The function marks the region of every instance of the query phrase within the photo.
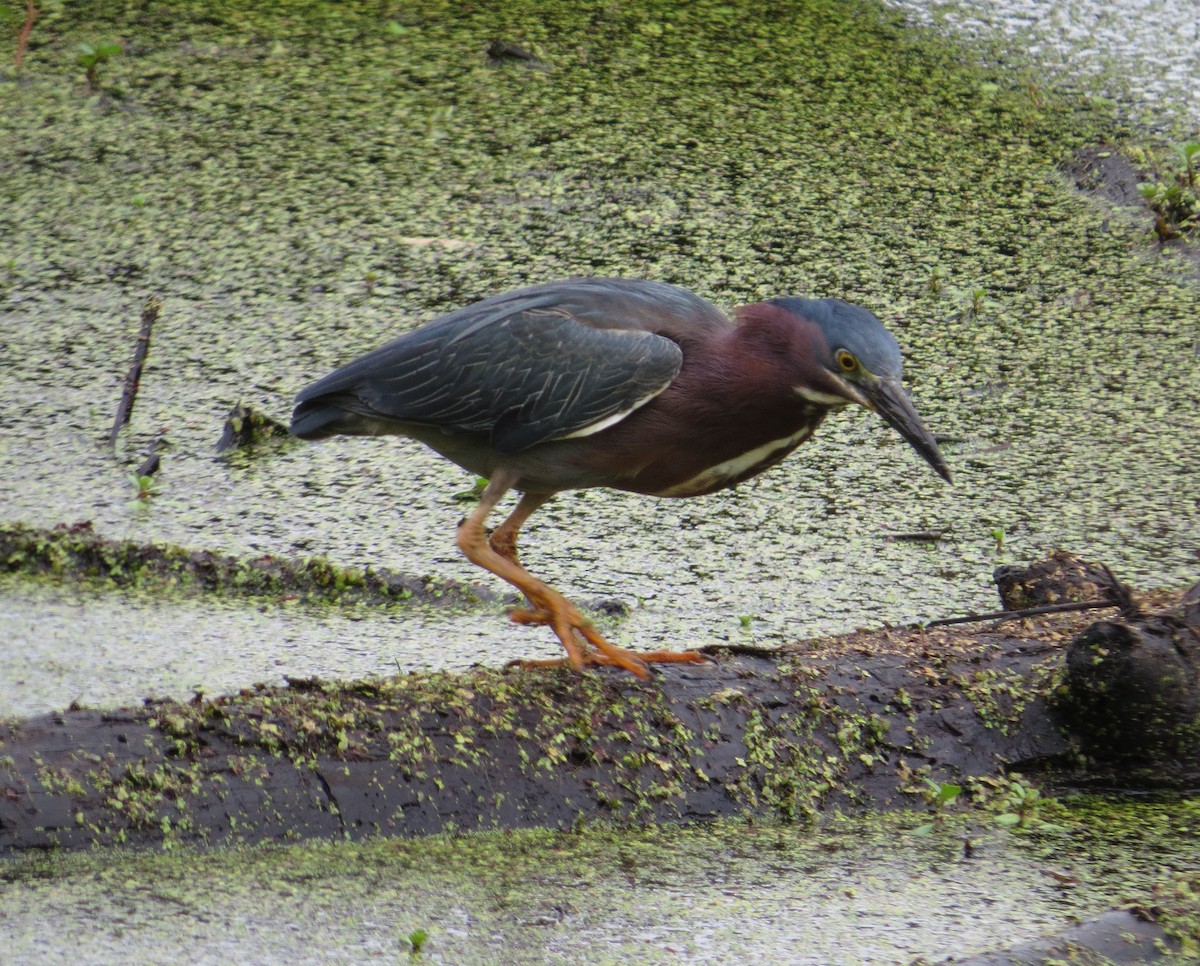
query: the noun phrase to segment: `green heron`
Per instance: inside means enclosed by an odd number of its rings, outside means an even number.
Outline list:
[[[604,638],[568,599],[524,570],[517,557],[517,532],[532,514],[561,490],[607,487],[660,497],[696,497],[738,484],[775,465],[811,436],[830,410],[853,403],[880,413],[947,482],[951,477],[936,444],[901,388],[902,358],[897,342],[873,314],[838,299],[777,298],[735,309],[733,321],[703,298],[668,284],[626,279],[577,278],[525,288],[461,308],[356,359],[301,391],[289,431],[300,438],[400,434],[416,439],[487,482],[477,506],[459,525],[455,543],[468,559],[518,588],[530,605],[511,614],[514,622],[551,625],[577,671],[588,665],[618,666],[644,678],[651,662],[702,662],[696,651],[639,653],[615,646]],[[488,536],[484,523],[503,496],[515,487],[522,494],[513,512]]]

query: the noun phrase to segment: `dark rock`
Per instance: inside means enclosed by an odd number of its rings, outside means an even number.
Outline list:
[[[942,962],[960,964],[964,966],[1043,966],[1048,963],[1073,963],[1138,964],[1166,958],[1169,949],[1178,945],[1169,942],[1162,926],[1148,918],[1128,910],[1114,910],[1065,930],[1061,934],[1029,944],[962,959],[954,958]]]

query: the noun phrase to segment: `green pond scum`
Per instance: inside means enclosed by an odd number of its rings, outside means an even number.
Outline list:
[[[581,273],[626,274],[677,282],[727,304],[787,292],[845,296],[873,306],[909,348],[909,377],[957,466],[953,491],[913,471],[899,445],[864,420],[833,419],[793,461],[738,491],[696,501],[644,501],[607,493],[568,495],[530,535],[528,551],[551,583],[644,601],[623,624],[633,646],[718,643],[738,635],[777,641],[858,625],[987,608],[992,566],[1062,545],[1105,562],[1138,586],[1179,586],[1195,578],[1200,513],[1194,495],[1196,285],[1184,247],[1160,246],[1151,221],[1077,193],[1061,170],[1077,149],[1100,143],[1125,151],[1163,183],[1183,171],[1103,101],[1042,88],[1029,67],[990,70],[975,56],[867,1],[783,4],[205,4],[46,4],[21,65],[0,68],[5,110],[0,113],[0,285],[7,325],[0,403],[12,419],[0,448],[6,534],[32,531],[45,552],[28,569],[139,582],[138,547],[154,547],[166,571],[211,577],[217,592],[288,597],[263,560],[305,559],[306,577],[327,599],[368,595],[380,564],[405,576],[382,595],[455,588],[452,574],[470,574],[450,547],[463,480],[418,447],[357,440],[320,447],[274,446],[215,460],[223,422],[236,403],[283,418],[298,385],[403,326],[514,285]],[[132,420],[110,456],[104,438],[132,349],[130,325],[149,296],[164,302]],[[37,536],[80,520],[113,542],[94,566],[81,568],[68,539]],[[528,653],[532,635],[481,607],[498,661]],[[131,498],[130,472],[162,441],[162,470]],[[419,641],[430,652],[480,649],[440,628]],[[82,44],[108,52],[95,84],[80,75]],[[946,534],[932,545],[885,541],[887,532],[917,528]],[[520,45],[537,59],[488,56],[496,41]],[[17,32],[23,9],[7,4],[0,15]],[[983,703],[1005,683],[973,682]]]
[[[802,962],[891,963],[959,957],[1061,930],[1068,921],[1089,919],[1116,904],[1157,916],[1188,959],[1200,938],[1197,851],[1200,816],[1195,801],[1149,802],[1077,799],[1051,805],[1053,825],[1002,828],[979,811],[958,811],[931,833],[920,834],[923,814],[903,813],[864,819],[835,819],[818,830],[758,821],[640,832],[595,829],[580,833],[518,832],[335,844],[147,854],[37,855],[0,867],[0,909],[11,954],[21,958],[37,952],[47,927],[83,942],[89,962],[110,962],[120,955],[171,961],[186,947],[204,963],[235,950],[252,957],[267,950],[308,961],[314,949],[331,962],[353,961],[366,955],[402,957],[418,943],[429,962],[484,963],[501,954],[511,962],[655,962],[668,961],[743,962],[749,954]]]
[[[326,603],[348,606],[439,602],[462,605],[480,603],[480,597],[468,586],[429,578],[424,581],[379,570],[340,567],[321,557],[287,560],[266,555],[250,560],[163,544],[138,545],[130,541],[104,540],[86,523],[43,531],[21,525],[0,525],[0,569],[33,578],[87,582],[99,590],[127,589],[153,595],[209,593],[277,603],[300,601],[311,604]]]

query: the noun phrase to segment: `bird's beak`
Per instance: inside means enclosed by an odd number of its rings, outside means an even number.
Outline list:
[[[909,399],[908,395],[898,381],[880,378],[856,384],[855,388],[866,398],[872,408],[900,433],[944,480],[951,483],[951,474],[943,459],[935,438],[924,425]]]

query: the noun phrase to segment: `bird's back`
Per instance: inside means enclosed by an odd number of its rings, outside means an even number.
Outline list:
[[[683,289],[662,283],[621,279],[568,279],[507,293],[464,307],[358,358],[304,389],[298,396],[291,432],[312,440],[338,434],[372,435],[403,431],[410,425],[439,427],[443,432],[486,434],[497,452],[514,452],[552,439],[585,434],[632,411],[665,389],[679,371],[688,342],[702,340],[734,324],[709,302]]]

